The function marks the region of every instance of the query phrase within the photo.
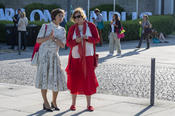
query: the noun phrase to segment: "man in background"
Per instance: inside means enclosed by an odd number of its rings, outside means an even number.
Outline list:
[[[12,34],[13,34],[11,40],[10,41],[11,45],[10,49],[14,49],[16,43],[18,39],[17,25],[20,18],[21,9],[19,9],[18,8],[17,13],[18,14],[14,15],[13,20],[14,26]]]

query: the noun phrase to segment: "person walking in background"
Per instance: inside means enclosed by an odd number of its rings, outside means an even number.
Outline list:
[[[37,39],[37,43],[39,43],[41,44],[38,52],[39,54],[37,70],[37,73],[35,81],[35,87],[41,89],[41,93],[44,101],[43,106],[43,108],[44,110],[52,112],[52,108],[55,110],[59,110],[58,106],[57,108],[56,98],[57,100],[58,91],[66,90],[66,85],[65,76],[63,71],[61,68],[61,63],[58,52],[59,52],[59,47],[64,48],[66,41],[66,32],[64,28],[59,25],[62,21],[64,17],[65,13],[64,10],[60,9],[53,9],[51,13],[52,22],[48,24],[43,24],[39,32]],[[49,89],[53,91],[53,95],[52,99],[51,106],[50,105],[47,98],[47,89]]]
[[[20,48],[21,50],[23,45],[23,50],[27,49],[26,48],[27,43],[26,34],[26,29],[28,24],[28,20],[26,16],[25,12],[21,12],[20,14],[20,18],[18,24],[18,37],[20,35],[22,41],[22,45],[21,48]]]
[[[91,106],[91,95],[96,93],[96,89],[98,85],[97,79],[95,73],[95,44],[99,42],[100,40],[97,28],[96,27],[93,23],[86,21],[86,16],[82,8],[76,8],[73,13],[71,17],[71,20],[75,23],[74,25],[70,27],[67,38],[67,46],[71,48],[69,56],[69,59],[68,64],[66,68],[67,76],[67,86],[70,91],[72,95],[72,104],[70,108],[70,110],[76,110],[76,98],[78,94],[82,94],[86,95],[87,103],[87,110],[92,111],[94,110],[93,106]]]
[[[140,38],[138,46],[135,48],[140,48],[143,40],[145,38],[147,42],[147,48],[145,49],[149,49],[150,48],[150,44],[149,35],[151,32],[151,24],[148,18],[148,15],[144,15],[143,17],[143,21],[141,22],[140,22],[142,29],[141,38]]]
[[[21,10],[22,9],[18,9],[17,12],[17,13],[18,14],[14,15],[13,20],[14,26],[12,36],[13,37],[9,40],[11,41],[10,44],[11,42],[11,47],[8,49],[14,49],[15,45],[17,42],[18,38],[17,25],[20,18]]]
[[[117,37],[117,33],[120,33],[121,29],[121,23],[119,18],[117,14],[115,14],[114,13],[113,18],[111,22],[111,31],[109,35],[109,55],[112,56],[114,52],[115,49],[117,49],[117,56],[121,56],[121,51],[120,38]]]
[[[100,35],[100,45],[101,47],[103,43],[102,30],[104,27],[103,21],[103,17],[102,14],[101,14],[99,9],[97,7],[94,11],[97,17],[96,20],[94,17],[93,20],[97,27]]]

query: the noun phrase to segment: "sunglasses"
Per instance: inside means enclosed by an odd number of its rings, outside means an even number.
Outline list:
[[[80,15],[77,16],[73,16],[74,19],[83,17]]]

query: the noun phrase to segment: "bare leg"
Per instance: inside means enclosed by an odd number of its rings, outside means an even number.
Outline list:
[[[56,101],[58,93],[58,92],[53,91],[52,94],[53,92],[52,100],[52,104],[53,102],[54,107],[57,107]]]
[[[163,34],[161,32],[159,38],[160,39],[164,41],[165,41],[165,38]]]
[[[102,30],[99,30],[100,36],[100,47],[103,43],[102,32]]]
[[[76,103],[76,99],[77,95],[73,94],[72,95],[72,105],[74,105],[75,107]]]
[[[46,108],[50,108],[49,101],[48,103],[47,96],[47,90],[42,90],[41,88],[41,93],[43,98],[44,104]]]
[[[87,105],[87,107],[91,105],[91,96],[86,95]]]

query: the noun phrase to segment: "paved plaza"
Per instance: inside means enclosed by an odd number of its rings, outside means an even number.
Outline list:
[[[175,36],[170,36],[166,39],[170,42],[168,43],[151,44],[151,49],[145,49],[146,43],[143,44],[141,49],[135,49],[139,41],[130,41],[121,43],[122,47],[122,57],[108,56],[108,44],[103,45],[103,47],[97,47],[97,52],[100,56],[99,65],[96,69],[96,74],[98,79],[99,85],[98,90],[98,94],[94,96],[95,106],[97,106],[97,111],[91,114],[95,116],[100,115],[104,115],[109,113],[116,116],[126,116],[139,115],[139,111],[150,109],[142,114],[149,115],[160,116],[165,113],[166,114],[170,112],[175,112],[174,106],[175,96],[175,59]],[[33,47],[28,47],[27,50],[18,55],[17,50],[7,50],[8,46],[2,44],[0,47],[0,83],[7,83],[5,84],[1,84],[0,91],[0,100],[3,104],[0,104],[0,111],[4,111],[4,114],[8,114],[8,110],[15,113],[26,115],[36,112],[36,114],[32,114],[39,116],[43,111],[35,112],[41,109],[42,102],[41,100],[39,91],[33,87],[34,83],[34,79],[36,74],[36,67],[31,66],[30,63],[32,52]],[[156,106],[152,108],[148,107],[149,105],[150,87],[151,63],[151,58],[156,58],[156,83],[155,93],[156,100],[164,100],[162,101],[156,101]],[[64,112],[58,113],[56,114],[63,115],[79,115],[79,113],[82,115],[89,115],[89,112],[80,111],[82,106],[80,105],[80,109],[74,113],[66,111],[66,107],[69,107],[68,103],[71,103],[69,94],[67,90],[66,92],[61,92],[60,101],[60,105],[63,105]],[[66,50],[62,49],[60,51],[60,56],[63,69],[65,69],[66,65],[67,65],[69,49]],[[2,100],[4,99],[9,103],[15,103],[21,99],[23,95],[27,99],[32,96],[32,100],[28,101],[22,100],[22,104],[15,106],[16,105],[9,106],[11,105],[4,106],[6,102]],[[80,103],[86,104],[81,100],[85,98],[80,96]],[[61,101],[64,97],[62,98],[61,96],[69,96],[69,97],[65,97],[65,100]],[[24,89],[19,89],[16,90],[12,88],[23,88],[24,86]],[[8,99],[3,97],[7,95]],[[25,95],[26,91],[29,96]],[[100,98],[104,95],[104,99]],[[23,107],[25,105],[26,109]],[[11,98],[11,102],[9,101]],[[126,107],[126,111],[124,110]]]

